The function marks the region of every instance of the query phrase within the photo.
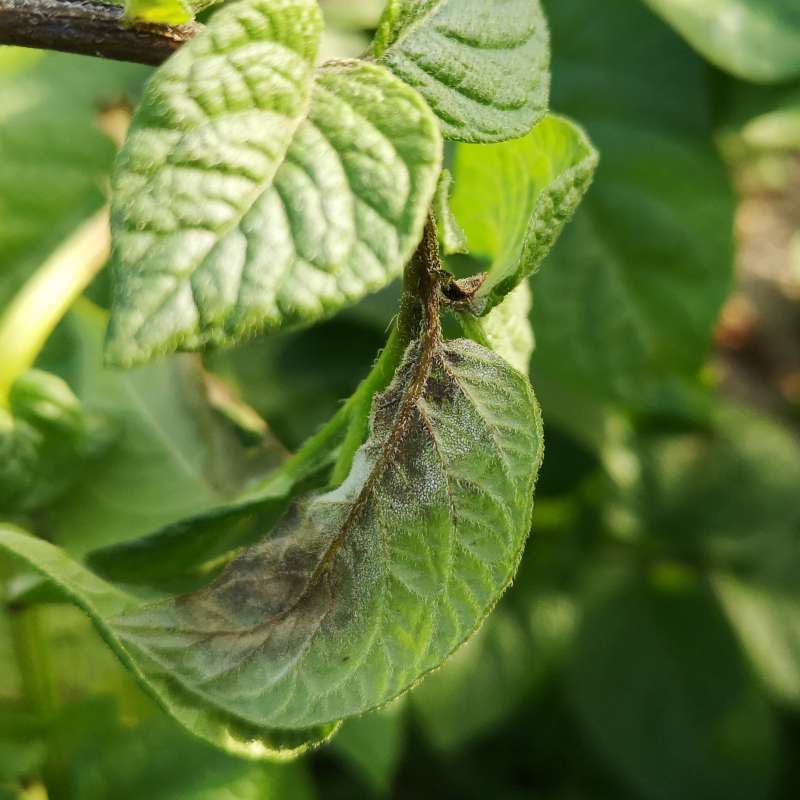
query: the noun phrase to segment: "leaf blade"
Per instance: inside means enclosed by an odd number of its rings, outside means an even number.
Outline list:
[[[547,28],[538,0],[504,0],[490,4],[475,0],[394,0],[387,8],[376,36],[374,55],[400,77],[420,92],[439,117],[445,137],[459,141],[494,142],[525,135],[543,115],[547,107],[549,88],[549,44]]]
[[[419,342],[412,345],[391,386],[373,405],[372,434],[356,457],[350,476],[338,490],[313,498],[289,514],[269,539],[244,552],[209,588],[147,607],[115,621],[121,636],[159,674],[174,676],[187,691],[253,723],[291,729],[361,713],[394,698],[435,667],[475,631],[513,575],[529,528],[533,486],[542,450],[539,414],[528,381],[490,351],[464,340],[435,344],[428,353]],[[403,603],[389,603],[392,592],[403,598]]]

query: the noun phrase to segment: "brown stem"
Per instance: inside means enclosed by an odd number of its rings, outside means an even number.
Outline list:
[[[159,65],[184,43],[194,36],[200,28],[196,23],[178,26],[127,23],[122,5],[109,5],[92,0],[0,0],[0,44],[47,49],[152,65]]]

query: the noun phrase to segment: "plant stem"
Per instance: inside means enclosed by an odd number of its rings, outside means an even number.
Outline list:
[[[193,24],[178,26],[130,23],[125,18],[123,6],[91,0],[0,0],[0,45],[13,45],[61,51],[158,66],[200,30],[200,26]]]
[[[41,608],[32,607],[21,609],[12,609],[10,616],[12,629],[14,650],[21,678],[24,697],[31,711],[46,718],[51,716],[58,707],[58,687],[47,650],[47,645],[42,629]]]
[[[104,208],[87,221],[54,252],[19,291],[0,318],[0,407],[7,405],[9,392],[16,378],[32,366],[46,340],[73,302],[83,291],[107,260],[110,252],[110,237],[108,209]]]

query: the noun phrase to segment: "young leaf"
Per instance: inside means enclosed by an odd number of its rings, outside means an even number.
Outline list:
[[[484,332],[489,346],[523,374],[528,374],[531,358],[534,348],[534,335],[530,319],[530,313],[532,306],[532,295],[528,282],[524,281],[508,294],[505,299],[482,320]]]
[[[361,62],[337,62],[318,71],[310,113],[306,116],[317,36],[316,5],[306,1],[289,18],[283,4],[255,3],[265,15],[275,14],[277,31],[293,31],[285,46],[264,38],[264,27],[257,42],[242,36],[238,19],[255,13],[251,0],[243,0],[215,14],[208,29],[166,63],[150,84],[116,168],[112,226],[115,239],[115,299],[106,355],[116,364],[129,365],[168,351],[234,342],[257,331],[317,320],[397,278],[419,239],[441,162],[441,142],[434,118],[420,97],[382,67]],[[236,69],[247,69],[254,91],[248,89]],[[195,84],[205,74],[215,76],[212,82]],[[205,111],[192,97],[197,90]]]
[[[8,411],[0,406],[0,513],[30,511],[51,502],[81,476],[82,462],[98,457],[110,444],[112,429],[99,418],[87,413],[66,383],[56,376],[39,370],[29,370],[17,379],[11,389]]]
[[[514,574],[530,525],[534,483],[541,455],[541,426],[537,407],[528,380],[489,351],[467,340],[441,342],[437,327],[412,344],[387,391],[374,400],[369,438],[356,455],[350,475],[337,490],[313,497],[293,509],[266,540],[241,554],[207,589],[140,608],[116,618],[114,628],[155,680],[179,683],[186,693],[257,725],[290,729],[321,725],[370,710],[405,691],[474,633]]]
[[[800,75],[800,7],[795,0],[644,0],[648,5],[683,35],[688,42],[716,65],[743,79],[762,82],[780,82]]]
[[[490,4],[483,0],[391,0],[379,27],[373,47],[373,55],[401,78],[420,92],[438,116],[446,139],[471,142],[496,142],[525,135],[546,112],[549,92],[549,40],[546,22],[538,0],[496,0]]]
[[[506,294],[537,269],[554,244],[567,220],[571,217],[589,186],[598,160],[597,154],[583,131],[565,118],[550,115],[522,139],[491,146],[460,145],[456,155],[453,211],[464,228],[472,254],[492,259],[487,277],[475,296],[475,308],[482,314],[492,309]]]
[[[154,24],[179,25],[191,21],[196,13],[220,0],[125,0],[125,14],[127,19]]]
[[[440,245],[444,254],[468,253],[468,245],[465,234],[455,217],[450,206],[450,201],[453,188],[452,174],[447,169],[443,169],[439,178],[433,206],[438,232]]]
[[[0,550],[16,557],[47,578],[72,602],[89,616],[105,641],[148,693],[171,715],[190,732],[236,755],[257,759],[283,758],[298,754],[330,737],[336,729],[336,723],[305,730],[279,731],[256,726],[198,700],[169,678],[146,673],[147,665],[120,641],[112,619],[137,605],[136,599],[103,581],[54,546],[8,525],[0,524]]]

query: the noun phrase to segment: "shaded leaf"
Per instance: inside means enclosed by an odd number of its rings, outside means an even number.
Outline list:
[[[123,102],[129,89],[137,87],[149,70],[138,65],[108,62],[100,69],[90,60],[80,56],[5,47],[0,52],[0,245],[0,307],[4,306],[29,276],[79,223],[103,204],[103,185],[110,172],[115,150],[112,140],[105,135],[97,124],[97,116],[104,104]]]
[[[623,0],[607,0],[603,7],[603,25],[583,25],[586,5],[579,0],[546,2],[554,43],[554,106],[579,116],[602,155],[592,189],[551,254],[549,266],[534,278],[537,374],[576,391],[643,405],[650,385],[676,375],[693,375],[706,357],[718,312],[731,287],[733,202],[726,169],[711,144],[711,104],[705,64],[669,30],[642,7]]]
[[[549,41],[546,23],[538,0],[497,0],[489,4],[482,0],[390,0],[380,24],[373,47],[375,57],[423,95],[440,120],[445,137],[461,141],[492,142],[518,137],[527,133],[546,112],[549,88]]]
[[[583,620],[569,675],[568,688],[573,706],[595,747],[642,798],[649,800],[757,800],[771,796],[776,755],[774,723],[768,703],[755,686],[712,595],[689,574],[665,569],[650,582],[634,579],[602,591]]]
[[[794,0],[644,0],[647,4],[684,36],[689,43],[716,65],[744,79],[763,82],[777,82],[800,75],[800,9]]]
[[[453,210],[466,234],[471,254],[491,260],[487,277],[476,293],[475,306],[482,314],[491,309],[506,295],[537,269],[554,244],[567,220],[571,217],[589,186],[597,163],[597,153],[582,130],[564,118],[549,115],[524,138],[492,146],[460,145],[456,154]]]
[[[395,773],[399,766],[403,747],[405,726],[403,701],[401,700],[375,712],[345,721],[331,744],[331,750],[350,766],[356,774],[364,780],[367,786],[377,793],[384,794],[390,790]]]
[[[29,370],[18,378],[11,387],[8,412],[0,406],[0,513],[27,512],[52,502],[80,477],[85,462],[98,457],[108,448],[114,432],[98,417],[87,413],[66,383],[56,376],[39,370]]]
[[[434,198],[433,211],[436,220],[440,246],[444,254],[467,253],[467,243],[466,236],[455,217],[451,209],[450,200],[453,188],[452,174],[447,169],[443,169],[441,173]]]
[[[355,456],[351,473],[341,487],[295,506],[266,541],[242,553],[207,589],[130,612],[115,620],[115,628],[158,679],[177,681],[190,693],[253,723],[284,728],[308,727],[366,711],[400,694],[437,665],[474,632],[513,576],[530,524],[533,486],[542,450],[539,415],[527,380],[490,351],[464,340],[441,342],[437,331],[428,331],[421,340],[412,344],[389,389],[374,400],[370,438]]]

